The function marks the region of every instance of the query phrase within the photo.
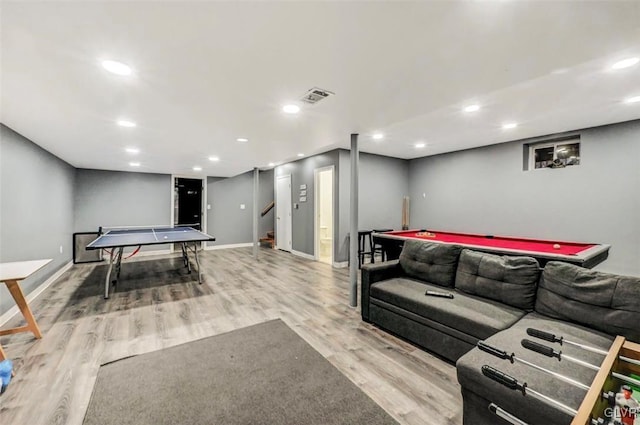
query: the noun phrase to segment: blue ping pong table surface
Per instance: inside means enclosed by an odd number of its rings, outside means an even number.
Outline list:
[[[215,241],[215,238],[202,232],[190,227],[167,227],[163,228],[145,228],[109,230],[87,245],[86,250],[136,246],[172,243],[208,241]]]

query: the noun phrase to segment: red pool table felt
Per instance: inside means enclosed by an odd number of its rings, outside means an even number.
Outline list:
[[[596,244],[530,239],[510,237],[479,235],[447,232],[442,232],[431,230],[427,230],[427,232],[433,233],[436,237],[420,236],[417,234],[424,231],[416,230],[411,230],[407,231],[398,231],[386,232],[384,234],[415,239],[436,241],[457,244],[482,246],[523,251],[570,255],[575,255],[594,246]],[[559,250],[553,247],[554,243],[560,245]]]

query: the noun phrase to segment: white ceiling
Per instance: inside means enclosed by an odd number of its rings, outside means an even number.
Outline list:
[[[640,66],[611,72],[610,64],[630,56],[640,56],[640,1],[563,2],[479,1],[459,2],[150,2],[1,2],[1,121],[76,167],[132,171],[129,161],[140,161],[139,171],[196,175],[231,176],[253,168],[296,159],[296,153],[312,154],[338,147],[349,148],[349,133],[360,132],[361,150],[406,159],[586,127],[640,118],[640,103],[624,104],[623,98],[640,94]],[[305,105],[298,116],[282,114],[281,105],[299,98],[314,85],[335,92],[335,96],[313,106]],[[122,61],[135,68],[134,76],[124,77],[106,73],[99,62],[107,58]],[[474,114],[461,113],[462,106],[478,102],[483,108]],[[114,125],[118,118],[128,118],[139,125],[129,129]],[[500,127],[506,121],[517,121],[520,127],[507,131]],[[386,134],[382,142],[370,139],[375,130]],[[123,149],[134,145],[142,151],[132,156]],[[428,144],[423,150],[412,146],[420,140]],[[221,158],[216,164],[207,160],[212,154]],[[249,143],[236,143],[238,136],[249,138]],[[192,172],[193,165],[205,167],[201,173]]]

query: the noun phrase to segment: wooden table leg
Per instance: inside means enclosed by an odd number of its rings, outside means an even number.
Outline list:
[[[31,311],[29,307],[22,291],[18,283],[15,279],[11,281],[7,281],[5,282],[8,288],[16,303],[24,317],[27,323],[27,327],[34,335],[38,339],[42,338],[41,332]]]

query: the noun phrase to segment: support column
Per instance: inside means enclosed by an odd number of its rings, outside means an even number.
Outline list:
[[[350,306],[357,307],[357,283],[359,259],[358,254],[358,181],[359,169],[358,134],[351,134],[351,169],[350,192],[350,228],[349,232],[350,238],[350,252],[349,256],[350,260]]]
[[[258,229],[259,207],[258,209],[259,179],[259,169],[256,167],[254,167],[253,196],[253,255],[255,260],[259,259],[258,258],[258,244],[259,242]]]

